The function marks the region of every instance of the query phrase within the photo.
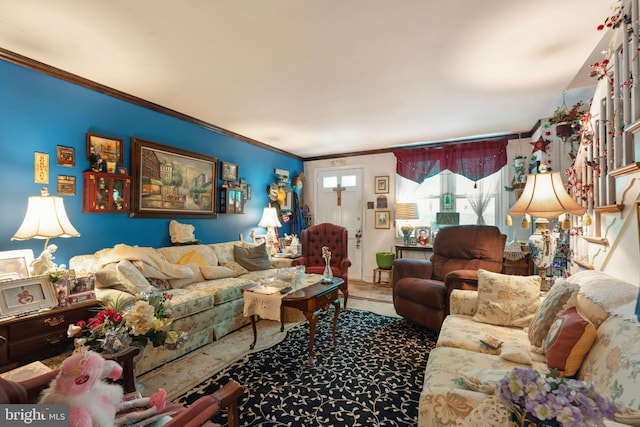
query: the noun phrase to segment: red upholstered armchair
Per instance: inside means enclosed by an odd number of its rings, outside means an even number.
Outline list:
[[[433,254],[430,260],[411,259],[405,258],[396,260],[393,265],[392,274],[393,301],[396,312],[407,319],[438,332],[449,310],[449,296],[454,289],[477,290],[477,269],[483,269],[494,272],[501,272],[506,237],[497,227],[478,225],[462,225],[442,228],[436,236],[433,246]]]
[[[344,308],[346,309],[348,297],[348,268],[352,265],[348,257],[348,232],[346,228],[336,225],[328,223],[323,223],[307,228],[301,232],[300,240],[302,247],[302,256],[293,261],[293,265],[304,265],[307,273],[323,274],[326,264],[322,254],[322,247],[326,245],[331,253],[330,264],[333,276],[341,278],[345,282],[339,287],[344,296]]]

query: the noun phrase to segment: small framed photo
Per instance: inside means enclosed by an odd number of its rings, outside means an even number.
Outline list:
[[[375,228],[378,229],[389,229],[390,227],[390,217],[391,213],[390,210],[376,210],[375,213]]]
[[[5,316],[26,313],[57,306],[58,304],[57,296],[53,286],[49,281],[46,275],[3,282],[0,282],[0,316]]]
[[[124,167],[118,167],[118,174],[125,175],[127,175],[127,169]]]
[[[70,147],[62,146],[56,146],[56,160],[58,166],[71,167],[75,167],[75,152],[74,148]]]
[[[252,198],[252,188],[250,184],[247,184],[246,191],[247,193],[246,200],[251,200]]]
[[[375,179],[375,194],[384,194],[389,193],[389,176],[376,176]]]
[[[86,159],[91,161],[91,154],[98,156],[105,162],[111,162],[117,164],[123,164],[124,160],[124,144],[123,139],[95,134],[87,132],[86,137]]]
[[[416,233],[417,245],[420,246],[427,246],[431,244],[431,227],[429,226],[420,226],[416,228]]]
[[[75,278],[75,280],[69,280],[68,285],[68,296],[89,291],[93,291],[95,288],[95,275],[87,275],[89,276]]]
[[[33,250],[29,249],[25,249],[23,250],[18,250],[4,251],[0,252],[0,281],[26,278],[30,277],[30,266],[34,260]]]
[[[236,181],[238,178],[238,165],[232,163],[221,161],[221,179],[225,181]]]
[[[65,196],[75,196],[76,181],[76,177],[74,176],[58,175],[58,183],[57,181],[58,189],[58,194]]]
[[[253,235],[252,238],[254,243],[257,245],[264,243],[266,243],[266,235]]]

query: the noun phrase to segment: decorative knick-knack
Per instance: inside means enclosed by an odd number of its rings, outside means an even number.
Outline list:
[[[326,264],[321,281],[321,283],[332,283],[333,281],[333,277],[330,265],[331,253],[328,247],[323,245],[322,250],[322,255],[325,260]]]

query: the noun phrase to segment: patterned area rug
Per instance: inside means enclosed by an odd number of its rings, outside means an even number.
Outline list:
[[[322,314],[317,324],[314,354],[314,367],[309,367],[307,358],[309,325],[305,322],[292,328],[282,343],[260,352],[249,354],[176,399],[177,403],[190,404],[201,396],[215,391],[232,378],[247,388],[240,402],[239,414],[241,426],[315,426],[322,425],[345,426],[416,426],[418,401],[428,356],[436,341],[436,334],[404,320],[350,309],[341,313],[338,324],[338,346],[334,348],[331,334],[332,312]],[[214,421],[226,425],[226,415],[223,411]]]

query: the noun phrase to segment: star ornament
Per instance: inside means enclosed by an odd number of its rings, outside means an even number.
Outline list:
[[[549,145],[551,142],[550,140],[546,140],[542,138],[542,135],[538,140],[530,143],[533,147],[533,149],[532,153],[534,153],[537,151],[547,152],[550,148]]]

